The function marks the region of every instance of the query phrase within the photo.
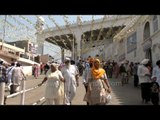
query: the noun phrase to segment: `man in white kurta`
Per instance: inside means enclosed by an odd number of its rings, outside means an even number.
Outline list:
[[[12,73],[15,68],[15,63],[13,63],[12,62],[11,67],[7,68],[7,72],[6,72],[8,80],[7,82],[7,86],[10,91],[10,87],[12,83]]]
[[[156,80],[156,81],[160,86],[160,61],[159,59],[156,63],[156,65],[153,69],[152,74],[152,76],[155,76]]]
[[[18,63],[17,63],[15,68],[13,69],[12,74],[12,80],[11,78],[12,82],[12,88],[10,92],[10,94],[12,94],[18,92],[20,90],[21,82],[21,81],[26,79],[26,77],[23,71],[22,72],[22,68],[19,66],[22,66]]]
[[[150,81],[151,83],[149,68],[148,70],[147,65],[149,61],[149,59],[144,59],[144,61],[143,59],[141,63],[138,67],[138,69],[137,73],[139,78],[139,82],[141,86],[141,92],[142,102],[148,103],[150,100]]]
[[[78,81],[78,77],[79,75],[77,70],[75,66],[70,64],[70,60],[71,59],[67,58],[65,60],[65,65],[61,70],[62,73],[64,77],[65,82],[64,86],[65,92],[65,103],[66,105],[70,105],[72,101],[75,96],[76,92],[76,88],[79,84]]]

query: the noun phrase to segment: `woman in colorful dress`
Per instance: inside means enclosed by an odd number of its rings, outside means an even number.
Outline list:
[[[103,101],[102,100],[102,96],[101,96],[104,92],[105,89],[105,92],[111,93],[111,88],[109,83],[108,80],[106,73],[104,69],[100,68],[100,63],[99,59],[94,59],[92,68],[91,68],[88,79],[88,89],[86,95],[84,96],[88,98],[87,99],[86,101],[89,102],[89,105],[103,105],[107,104]],[[83,99],[85,100],[85,98]]]

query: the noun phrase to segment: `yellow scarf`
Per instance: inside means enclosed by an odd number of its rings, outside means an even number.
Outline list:
[[[105,74],[105,70],[101,68],[97,69],[96,70],[93,66],[92,70],[92,74],[95,79],[100,79],[102,76],[103,75]]]

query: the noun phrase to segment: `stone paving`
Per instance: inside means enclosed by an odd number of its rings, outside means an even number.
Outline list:
[[[141,104],[140,93],[140,88],[134,88],[133,84],[133,80],[132,78],[129,82],[129,84],[124,84],[126,85],[122,86],[120,80],[112,78],[109,78],[110,86],[111,84],[112,91],[111,96],[112,94],[112,98],[111,102],[107,105],[141,105],[142,103]],[[74,97],[73,104],[76,105],[86,105],[86,104],[83,100],[83,99],[85,92],[84,86],[81,84],[77,89],[77,93],[75,99]]]
[[[133,85],[133,78],[130,79],[129,84],[125,84],[124,86],[121,85],[120,80],[112,78],[109,78],[109,81],[112,88],[112,99],[110,103],[107,105],[147,105],[143,103],[142,103],[141,99],[140,86],[139,88],[135,88]],[[25,105],[31,105],[38,100],[43,97],[44,97],[45,85],[26,93],[25,100]],[[73,100],[72,104],[75,105],[86,105],[86,103],[87,102],[83,101],[84,94],[85,96],[85,91],[84,87],[82,83],[82,79],[80,77],[80,84],[78,88],[77,87],[77,92],[75,97]],[[27,81],[26,82],[26,88],[29,88],[37,86],[42,80],[44,77],[45,76],[40,76],[38,79],[34,79],[34,77],[29,77]],[[6,105],[19,105],[20,101],[20,97],[21,96],[7,99]],[[9,92],[6,92],[6,96],[8,93]],[[151,105],[151,103],[147,104],[150,105]]]

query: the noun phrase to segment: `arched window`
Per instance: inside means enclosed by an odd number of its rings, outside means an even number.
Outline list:
[[[153,32],[156,32],[158,29],[158,17],[155,15],[154,14],[153,21]]]
[[[144,30],[144,36],[143,34],[144,40],[145,40],[150,37],[150,25],[148,21],[145,25]]]

